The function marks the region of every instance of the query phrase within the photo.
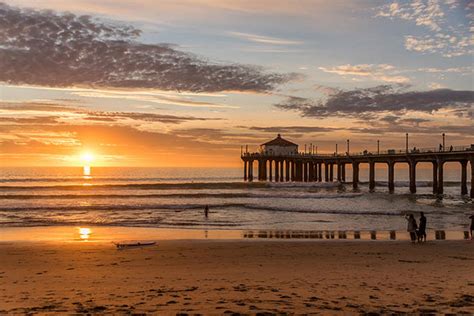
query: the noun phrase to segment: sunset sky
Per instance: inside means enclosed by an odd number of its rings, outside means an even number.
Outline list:
[[[474,143],[474,97],[473,86],[474,2],[466,0],[392,1],[358,0],[267,1],[205,0],[127,1],[123,0],[19,0],[0,3],[0,166],[36,166],[77,165],[84,151],[94,153],[96,166],[239,166],[241,145],[248,144],[251,150],[280,133],[284,137],[300,144],[316,144],[321,152],[333,152],[337,142],[342,149],[349,138],[352,150],[374,149],[379,138],[383,149],[404,147],[405,133],[410,133],[410,147],[437,147],[445,131],[448,145],[465,145]]]

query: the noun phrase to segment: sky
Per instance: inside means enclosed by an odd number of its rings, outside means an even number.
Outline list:
[[[474,2],[465,0],[379,1],[375,0],[333,1],[165,0],[161,1],[89,0],[66,1],[54,0],[14,0],[0,3],[0,166],[71,166],[79,164],[84,151],[93,153],[96,166],[213,167],[239,166],[241,146],[249,146],[250,151],[279,134],[295,143],[318,146],[318,152],[333,153],[336,145],[343,149],[349,138],[352,151],[375,150],[379,139],[381,149],[405,148],[405,133],[409,133],[410,147],[424,148],[437,147],[445,132],[447,146],[474,144],[474,97],[473,80]]]

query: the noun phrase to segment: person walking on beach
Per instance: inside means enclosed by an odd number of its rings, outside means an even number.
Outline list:
[[[408,222],[407,226],[407,230],[410,234],[410,236],[412,243],[415,243],[416,241],[416,236],[417,224],[413,214],[408,215],[410,216],[405,216]]]
[[[424,212],[420,212],[420,217],[418,230],[417,232],[418,242],[422,242],[422,241],[426,242],[426,226],[427,220],[425,216],[424,217]]]
[[[208,218],[209,208],[209,207],[207,204],[204,209],[204,214],[206,218]]]

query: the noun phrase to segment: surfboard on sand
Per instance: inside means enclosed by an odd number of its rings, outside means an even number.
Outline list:
[[[117,249],[124,249],[131,248],[144,247],[149,246],[156,245],[156,242],[152,241],[148,242],[125,242],[113,243],[116,245]]]

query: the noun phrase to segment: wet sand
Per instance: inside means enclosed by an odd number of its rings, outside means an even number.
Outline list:
[[[146,313],[189,313],[221,314],[230,312],[255,314],[260,312],[281,313],[405,312],[428,313],[474,313],[474,241],[433,241],[420,245],[413,245],[405,241],[316,241],[208,240],[159,240],[158,245],[134,249],[117,250],[112,243],[89,242],[0,242],[0,313],[108,313],[113,314]]]

